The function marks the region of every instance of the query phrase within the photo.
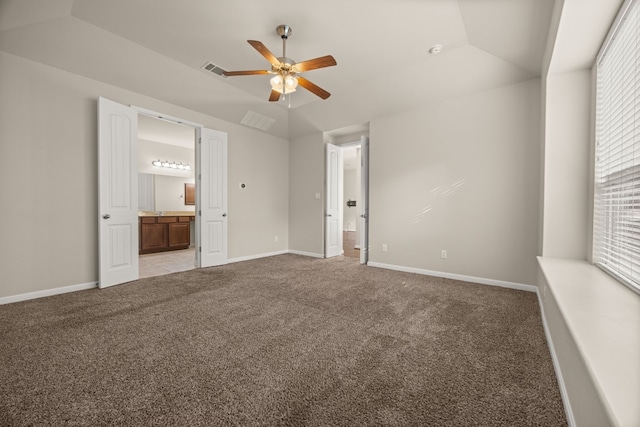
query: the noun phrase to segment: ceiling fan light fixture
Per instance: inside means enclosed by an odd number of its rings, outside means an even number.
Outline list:
[[[272,89],[280,93],[290,93],[295,92],[298,85],[298,81],[297,78],[289,74],[283,77],[283,76],[279,74],[270,79],[270,82]],[[283,80],[284,82],[284,90],[283,87]]]
[[[276,57],[262,42],[255,40],[247,40],[247,42],[263,56],[271,65],[271,70],[224,71],[224,76],[240,76],[274,74],[276,75],[270,79],[270,84],[272,89],[269,98],[269,102],[274,102],[284,98],[280,95],[294,93],[299,83],[305,89],[322,99],[327,99],[331,94],[300,75],[298,78],[297,74],[313,70],[337,65],[337,63],[331,54],[297,63],[286,56],[286,42],[292,31],[290,26],[286,25],[281,25],[276,28],[278,35],[282,38],[283,46],[283,53],[281,57]]]

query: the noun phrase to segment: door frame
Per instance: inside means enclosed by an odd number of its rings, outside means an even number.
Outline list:
[[[130,106],[140,115],[143,115],[170,122],[191,127],[194,128],[194,159],[195,169],[194,173],[196,177],[195,181],[196,189],[196,211],[194,212],[195,222],[195,248],[196,246],[194,265],[197,269],[201,267],[201,259],[200,252],[196,249],[201,247],[201,237],[199,232],[200,228],[200,217],[197,213],[198,205],[198,187],[199,185],[197,177],[201,173],[200,168],[200,152],[198,143],[201,137],[203,126],[202,124],[186,120],[152,110],[133,105]]]
[[[364,198],[360,203],[362,208],[367,208],[367,212],[362,214],[358,221],[362,220],[363,226],[361,226],[359,242],[357,242],[360,247],[360,263],[366,265],[368,262],[368,253],[369,231],[368,223],[369,189],[369,163],[367,154],[367,161],[363,161],[363,147],[366,143],[368,150],[369,141],[369,137],[363,134],[359,140],[340,144],[333,144],[340,148],[360,147],[361,177],[366,177],[366,186],[364,179],[361,179],[361,188],[360,192]],[[342,165],[343,169],[339,175],[339,180],[338,187],[344,188],[344,166]],[[326,258],[327,253],[326,230],[324,236],[324,254]],[[322,215],[326,215],[326,206],[328,206],[327,191],[325,191],[325,196],[324,200],[325,206],[325,211]],[[325,164],[325,188],[328,184],[327,168]],[[342,215],[344,208],[342,200],[340,214]],[[326,163],[326,149],[327,143],[325,143],[325,152],[324,157]],[[326,224],[325,218],[323,218],[323,224]],[[366,218],[361,216],[366,214]],[[362,243],[365,242],[364,249]]]

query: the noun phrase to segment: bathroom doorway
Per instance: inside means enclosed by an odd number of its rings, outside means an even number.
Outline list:
[[[139,278],[156,276],[194,269],[197,264],[195,245],[195,200],[194,195],[196,191],[195,167],[196,129],[191,126],[145,114],[138,114],[138,168],[140,231]],[[163,223],[157,221],[175,221]]]

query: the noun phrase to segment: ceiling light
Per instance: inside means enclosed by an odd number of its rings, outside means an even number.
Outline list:
[[[270,82],[272,89],[282,94],[283,93],[288,94],[296,91],[296,87],[298,86],[298,82],[297,78],[289,74],[282,75],[278,74],[271,79]],[[283,87],[283,80],[284,82],[284,90]]]
[[[189,164],[185,164],[173,162],[165,161],[163,162],[158,159],[151,162],[152,165],[156,167],[162,167],[181,170],[185,170],[187,171],[191,170],[191,166]]]

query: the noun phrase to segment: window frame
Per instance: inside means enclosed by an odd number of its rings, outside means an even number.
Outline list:
[[[640,0],[625,0],[598,54],[594,68],[596,89],[594,102],[595,112],[594,130],[595,138],[593,210],[593,232],[592,253],[593,263],[640,295],[640,70]],[[632,49],[631,60],[618,50],[621,36],[629,36],[621,41],[628,42],[627,48]],[[625,96],[629,85],[634,89],[629,97]],[[636,34],[626,35],[623,30],[632,31],[635,27]],[[602,63],[607,58],[616,63]],[[618,66],[617,70],[610,72],[611,66]],[[631,65],[625,68],[625,61],[636,65]],[[628,22],[628,18],[635,18],[634,22]],[[625,149],[630,150],[631,154],[625,153]],[[609,115],[603,117],[603,112]],[[606,67],[610,68],[601,72]]]

